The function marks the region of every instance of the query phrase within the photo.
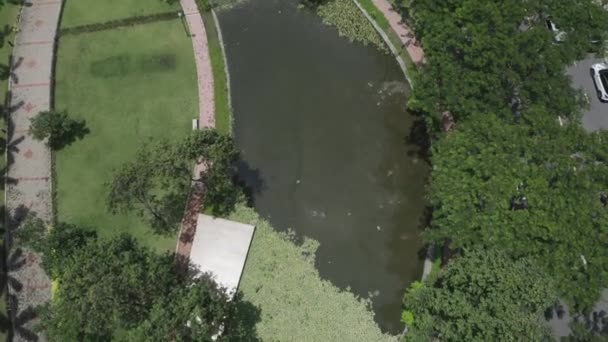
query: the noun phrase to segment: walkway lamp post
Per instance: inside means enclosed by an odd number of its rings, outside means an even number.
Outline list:
[[[189,37],[191,36],[189,32],[187,24],[184,19],[184,15],[183,11],[178,11],[178,17],[179,17],[181,22],[184,27],[185,32],[188,38]]]

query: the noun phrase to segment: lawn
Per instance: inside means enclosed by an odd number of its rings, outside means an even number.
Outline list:
[[[88,34],[64,36],[60,41],[57,61],[56,100],[56,109],[68,111],[72,117],[85,119],[90,132],[81,140],[56,153],[57,205],[58,220],[97,230],[101,236],[110,236],[123,232],[130,232],[143,243],[157,249],[173,249],[176,243],[175,236],[160,237],[152,234],[144,222],[133,215],[112,215],[107,212],[105,203],[106,191],[104,184],[111,180],[113,170],[133,156],[140,145],[147,140],[161,137],[174,138],[183,137],[191,128],[191,119],[198,116],[198,104],[196,74],[191,43],[180,21],[174,20]]]
[[[14,36],[11,31],[11,27],[16,21],[20,6],[6,2],[0,9],[0,19],[2,34],[3,35],[0,41],[0,65],[4,67],[9,65],[9,57],[12,51],[12,47],[8,42],[13,40]],[[0,187],[0,204],[2,207],[2,220],[0,220],[0,244],[4,250],[3,240],[5,229],[4,224],[5,222],[4,217],[5,213],[4,202],[4,187]],[[8,87],[8,79],[5,77],[0,77],[0,107],[5,104]],[[0,316],[6,317],[6,284],[2,284],[0,292]],[[6,331],[10,327],[6,326],[0,326],[0,341],[5,341],[7,338]],[[5,120],[0,121],[0,139],[5,139],[6,137],[4,130],[6,126]],[[4,147],[0,153],[0,168],[4,169],[5,163],[5,151]],[[4,257],[5,253],[3,251],[2,255],[2,263],[4,266]]]
[[[66,0],[65,8],[63,13],[62,22],[62,27],[65,28],[89,24],[98,23],[137,16],[141,16],[179,10],[179,2],[174,1],[170,4],[163,0]]]

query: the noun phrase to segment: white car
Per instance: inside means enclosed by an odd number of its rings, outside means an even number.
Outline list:
[[[545,21],[548,29],[552,32],[554,36],[554,40],[556,43],[560,43],[566,40],[566,32],[559,30],[555,24],[551,19],[547,18]]]
[[[592,65],[591,69],[591,73],[597,90],[597,94],[599,99],[604,102],[608,102],[608,63],[597,63]]]

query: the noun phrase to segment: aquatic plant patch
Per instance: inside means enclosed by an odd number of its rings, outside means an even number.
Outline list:
[[[382,51],[388,54],[388,49],[385,44],[372,25],[365,17],[357,7],[351,0],[333,0],[326,3],[319,5],[317,9],[318,14],[326,25],[335,27],[338,31],[339,35],[348,38],[351,42],[356,41],[366,45],[370,44]]]
[[[315,267],[315,253],[320,243],[311,239],[304,239],[301,244],[296,244],[292,235],[275,231],[266,220],[261,219],[253,209],[240,205],[229,219],[255,225],[256,229],[240,285],[245,300],[250,302],[261,310],[261,318],[256,327],[259,337],[265,341],[398,341],[397,337],[383,334],[374,321],[374,315],[369,306],[369,301],[358,298],[350,292],[341,290],[328,281],[321,279]]]

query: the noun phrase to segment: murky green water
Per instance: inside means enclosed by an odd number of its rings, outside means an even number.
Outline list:
[[[293,228],[299,235],[312,237],[322,243],[317,255],[317,266],[322,277],[343,288],[350,287],[354,293],[366,297],[371,294],[377,321],[384,330],[397,333],[403,328],[399,322],[403,291],[412,281],[420,278],[422,263],[418,254],[421,248],[420,223],[425,204],[423,198],[427,165],[414,154],[415,146],[408,146],[407,137],[414,119],[406,113],[405,105],[409,89],[393,57],[339,37],[334,29],[324,26],[316,15],[306,10],[297,10],[295,1],[251,0],[245,4],[220,15],[230,71],[235,119],[234,133],[247,165],[242,168],[242,176],[259,191],[255,194],[255,207],[279,229]]]

